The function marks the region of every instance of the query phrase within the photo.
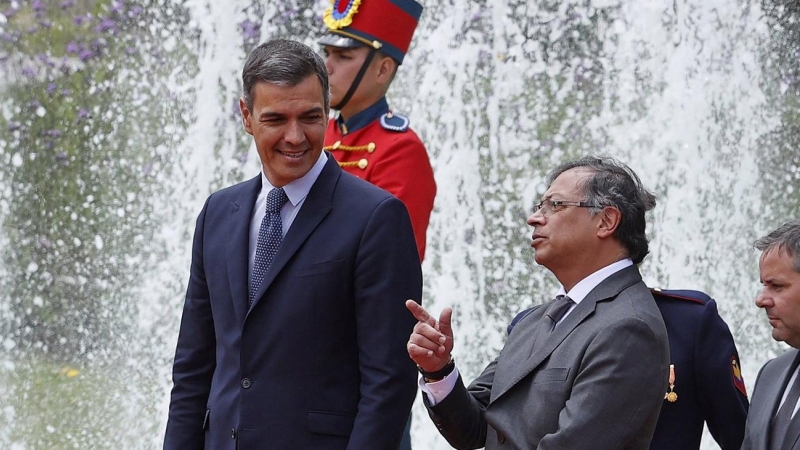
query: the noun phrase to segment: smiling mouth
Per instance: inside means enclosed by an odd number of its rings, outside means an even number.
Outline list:
[[[287,152],[278,150],[278,154],[279,153],[289,158],[295,159],[299,159],[303,156],[309,151],[307,150],[306,150],[298,152]]]

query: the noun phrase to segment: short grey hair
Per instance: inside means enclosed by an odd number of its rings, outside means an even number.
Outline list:
[[[246,105],[252,112],[253,104],[253,91],[256,84],[264,82],[280,86],[296,86],[309,76],[315,75],[318,79],[322,88],[325,112],[329,111],[330,101],[330,93],[328,76],[324,61],[313,49],[299,42],[283,39],[277,39],[263,43],[252,50],[246,59],[242,73],[243,96]]]
[[[756,249],[762,251],[762,254],[774,250],[784,250],[794,261],[794,269],[800,273],[800,221],[791,221],[784,224],[770,233],[756,240],[754,244]]]

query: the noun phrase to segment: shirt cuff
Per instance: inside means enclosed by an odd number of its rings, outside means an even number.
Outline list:
[[[430,404],[430,406],[434,406],[446,398],[454,388],[459,376],[458,368],[454,368],[452,372],[443,379],[432,383],[426,383],[421,376],[419,380],[419,384],[421,391],[425,393]]]

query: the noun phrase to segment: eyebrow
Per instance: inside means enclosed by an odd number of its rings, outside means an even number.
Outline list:
[[[271,119],[276,118],[282,118],[286,116],[285,114],[277,112],[269,111],[264,111],[259,116],[259,120]],[[313,107],[301,113],[300,116],[304,116],[312,114],[324,114],[324,109],[320,106],[316,106],[318,107]]]

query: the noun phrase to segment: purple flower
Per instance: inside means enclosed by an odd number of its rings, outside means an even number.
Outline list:
[[[22,124],[19,122],[15,122],[11,121],[13,122],[9,122],[8,127],[8,131],[11,132],[18,130],[22,128]]]
[[[69,158],[66,152],[61,151],[56,154],[56,159],[58,162],[60,166],[67,166],[69,162],[68,160]]]
[[[111,7],[111,11],[115,13],[122,14],[124,13],[124,2],[119,0],[118,0],[113,3]]]
[[[44,19],[43,19],[39,21],[39,25],[44,29],[49,29],[51,28],[53,24],[51,21]]]
[[[32,78],[35,77],[37,72],[34,68],[26,66],[27,67],[23,67],[22,71],[22,75],[28,78]]]
[[[138,5],[135,5],[129,10],[128,15],[131,18],[135,18],[139,16],[143,11],[142,7]]]
[[[56,129],[50,129],[45,132],[45,135],[49,137],[59,137],[63,134],[62,133],[60,130]]]
[[[248,20],[239,23],[239,26],[242,30],[242,34],[245,39],[260,40],[261,35],[260,28],[260,24],[256,22]]]
[[[79,26],[83,24],[84,23],[89,22],[94,18],[89,14],[85,14],[87,15],[80,16],[76,16],[73,20],[74,24]]]
[[[16,8],[13,7],[8,9],[1,13],[5,16],[5,17],[9,19],[13,17],[19,10],[20,9]]]
[[[37,100],[33,100],[29,103],[29,107],[32,109],[36,109],[42,106],[40,102]]]
[[[39,13],[45,11],[46,7],[43,1],[39,0],[34,0],[32,3],[32,8],[35,12]]]
[[[67,53],[76,54],[80,52],[81,48],[80,44],[74,41],[70,41],[67,45],[66,47],[66,51]]]
[[[63,0],[60,4],[61,8],[64,10],[70,8],[75,5],[75,1],[73,0]]]
[[[49,94],[52,94],[57,89],[57,85],[56,84],[51,82],[51,84],[50,82],[46,88],[46,92]]]
[[[136,47],[131,46],[127,46],[125,50],[126,55],[132,55],[137,53],[137,51]]]
[[[83,108],[80,108],[77,115],[79,119],[85,119],[89,117],[90,117],[90,113],[87,109]]]
[[[71,89],[68,89],[66,88],[62,90],[61,93],[64,96],[68,96],[72,94],[72,93]]]
[[[91,59],[94,55],[95,54],[91,51],[87,49],[84,49],[80,52],[79,57],[81,61],[86,62]]]
[[[116,30],[116,22],[112,19],[107,17],[102,19],[100,23],[95,27],[95,31],[100,32],[112,31],[112,35]]]
[[[38,30],[39,29],[35,26],[30,26],[27,30],[27,31],[29,34],[33,34],[37,32]]]

